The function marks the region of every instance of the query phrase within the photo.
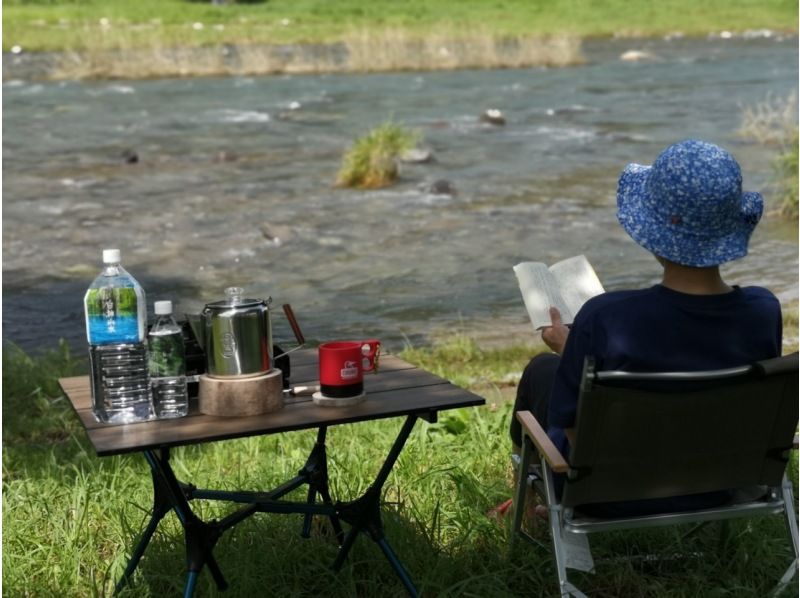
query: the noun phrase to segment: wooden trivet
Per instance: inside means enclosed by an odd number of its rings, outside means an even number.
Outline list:
[[[205,414],[219,416],[241,416],[258,415],[278,410],[283,407],[282,372],[278,369],[274,368],[266,374],[244,378],[215,378],[204,374],[200,376],[199,384],[198,405],[201,412]]]

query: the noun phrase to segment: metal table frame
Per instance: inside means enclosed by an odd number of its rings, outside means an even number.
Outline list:
[[[435,422],[440,409],[484,404],[484,399],[453,386],[446,381],[425,372],[426,384],[404,388],[422,393],[444,389],[455,398],[444,404],[422,402],[418,409],[406,409],[399,412],[346,418],[329,418],[318,425],[303,425],[294,429],[317,429],[316,441],[304,465],[293,478],[269,491],[229,491],[201,489],[177,479],[170,463],[170,447],[179,445],[235,437],[230,435],[217,438],[200,437],[194,441],[187,439],[160,444],[149,442],[138,448],[132,440],[124,450],[99,449],[96,435],[115,427],[90,424],[84,406],[76,397],[74,378],[60,381],[100,455],[140,451],[149,465],[153,487],[153,503],[152,514],[131,555],[123,575],[116,586],[115,593],[121,591],[131,580],[148,545],[160,522],[170,511],[174,511],[183,527],[188,571],[184,591],[184,597],[193,596],[200,572],[206,566],[219,589],[226,590],[228,584],[213,554],[214,547],[224,532],[257,513],[304,514],[301,536],[309,538],[313,515],[328,517],[340,547],[332,566],[335,571],[340,569],[359,535],[363,532],[378,545],[410,596],[417,596],[418,592],[408,573],[385,537],[381,516],[380,501],[384,485],[418,419]],[[333,501],[329,491],[326,438],[329,425],[399,416],[406,418],[374,480],[361,496],[349,501]],[[232,502],[241,506],[220,520],[203,521],[193,511],[190,502],[197,499]],[[304,485],[308,486],[306,501],[289,501],[282,497]],[[400,367],[421,372],[397,358],[393,358],[396,377]],[[239,435],[247,436],[284,430],[254,431]],[[351,528],[345,533],[340,522],[348,524]],[[244,418],[222,418],[229,427],[231,420]],[[179,426],[179,420],[171,420],[169,426]]]

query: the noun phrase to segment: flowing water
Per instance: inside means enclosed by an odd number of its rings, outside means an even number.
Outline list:
[[[659,270],[651,256],[630,241],[614,219],[617,174],[627,162],[651,163],[663,146],[691,136],[730,148],[742,165],[746,190],[761,190],[770,201],[771,162],[777,150],[737,138],[743,108],[795,92],[798,72],[797,38],[780,41],[775,39],[612,41],[585,44],[586,66],[570,68],[352,75],[47,83],[8,81],[3,84],[3,337],[28,349],[52,347],[60,337],[82,351],[85,343],[82,296],[99,269],[102,248],[120,247],[124,265],[146,288],[148,300],[173,299],[177,312],[198,312],[206,302],[223,299],[225,286],[244,286],[249,297],[272,296],[276,304],[291,303],[308,339],[381,336],[391,348],[425,341],[434,333],[461,331],[488,341],[532,335],[511,266],[522,260],[553,261],[585,252],[608,290],[652,284]],[[431,164],[404,165],[398,185],[378,191],[339,190],[332,185],[344,151],[357,136],[389,118],[419,130],[437,159]],[[797,225],[765,217],[752,239],[750,257],[724,268],[732,283],[767,285],[786,304],[798,299]],[[618,59],[630,47],[652,51],[656,60],[632,63]],[[503,110],[506,126],[483,125],[477,118],[487,108]],[[434,195],[427,190],[438,179],[451,181],[455,195]],[[292,337],[282,317],[274,317],[279,338]]]

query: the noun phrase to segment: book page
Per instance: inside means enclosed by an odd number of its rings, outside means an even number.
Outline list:
[[[572,313],[561,297],[556,279],[544,264],[539,262],[524,262],[517,264],[513,269],[517,277],[522,297],[532,324],[535,330],[552,325],[548,309],[552,306],[558,308],[561,313],[565,323],[572,322]]]
[[[571,323],[574,316],[588,299],[605,292],[603,287],[596,273],[587,259],[583,254],[554,263],[549,270],[553,275],[560,289],[561,295],[571,314],[569,321],[564,317],[564,323]]]

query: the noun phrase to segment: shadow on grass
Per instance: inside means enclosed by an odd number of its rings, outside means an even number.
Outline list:
[[[67,353],[55,353],[48,364],[6,351],[4,355],[3,548],[3,584],[6,595],[109,596],[148,520],[153,499],[148,465],[139,454],[98,459],[65,400],[52,398],[52,381],[37,378],[45,369],[50,377],[74,374],[80,368]],[[484,516],[488,508],[511,495],[507,438],[509,410],[507,405],[444,413],[437,424],[418,423],[385,486],[383,519],[387,538],[423,596],[556,596],[557,583],[545,525],[535,531],[541,546],[520,543],[514,555],[508,555],[508,529]],[[768,594],[792,558],[783,521],[774,517],[731,524],[726,541],[721,546],[718,523],[687,539],[681,537],[685,527],[592,536],[591,542],[598,565],[596,575],[569,574],[577,585],[595,597],[729,596],[754,597]],[[231,588],[219,593],[206,569],[199,578],[197,596],[403,596],[405,591],[377,545],[362,534],[339,574],[329,568],[338,551],[331,535],[301,539],[302,515],[257,514],[221,537],[214,552]],[[313,430],[180,448],[172,452],[172,464],[179,479],[205,487],[224,489],[269,489],[292,477],[303,464],[314,441]],[[389,420],[331,428],[328,440],[332,495],[345,501],[360,495],[373,479],[401,423]],[[160,525],[125,596],[180,595],[186,578],[183,530],[172,512]],[[191,506],[204,521],[225,516],[232,508],[230,504],[196,500]],[[794,453],[789,470],[796,488],[798,456]],[[303,501],[305,494],[300,489],[292,497]]]
[[[570,579],[592,596],[607,598],[626,596],[656,597],[669,596],[735,596],[745,598],[765,596],[775,585],[791,559],[781,522],[763,520],[756,523],[732,523],[726,545],[720,545],[722,524],[711,524],[690,539],[680,539],[687,527],[626,534],[612,534],[591,539],[598,569],[595,574],[570,573]],[[316,533],[309,539],[300,538],[301,518],[261,514],[222,536],[214,553],[231,587],[223,594],[217,589],[207,569],[200,576],[197,596],[220,596],[405,596],[405,590],[376,544],[362,534],[338,574],[330,568],[338,550],[333,536]],[[386,535],[423,596],[557,596],[557,580],[544,525],[536,535],[543,546],[521,544],[510,557],[506,549],[507,531],[501,526],[494,533],[442,546],[432,542],[415,521],[390,511],[385,518]],[[174,525],[169,532],[157,534],[127,596],[175,595],[182,591],[185,574],[183,563],[182,536]],[[791,587],[782,596],[797,595]]]
[[[319,532],[326,526],[316,526],[311,538],[305,539],[300,536],[302,517],[259,514],[222,536],[215,550],[215,556],[231,587],[223,594],[217,589],[209,572],[205,569],[198,582],[198,596],[255,596],[259,595],[348,597],[355,596],[405,596],[405,589],[378,546],[365,534],[360,535],[339,573],[330,568],[338,552],[335,536]],[[496,536],[476,539],[446,548],[430,542],[427,534],[420,530],[418,522],[389,511],[384,518],[386,536],[422,596],[523,596],[544,587],[546,567],[534,567],[508,561],[503,544],[496,541],[505,534],[499,527]],[[167,534],[157,534],[131,588],[124,595],[175,595],[182,591],[185,574],[183,567],[182,537],[175,525]]]

